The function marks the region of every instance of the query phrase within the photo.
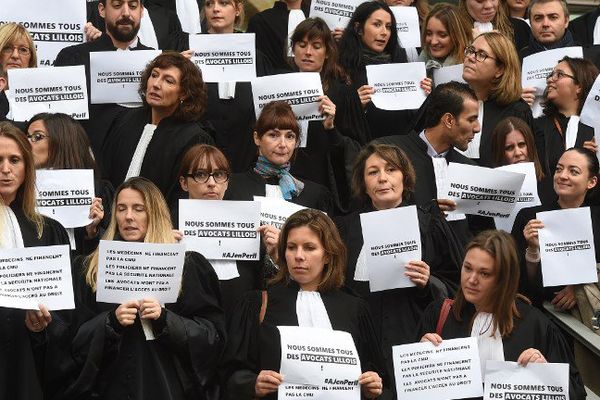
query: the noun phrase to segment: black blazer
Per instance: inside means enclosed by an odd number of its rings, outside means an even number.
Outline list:
[[[579,43],[583,45],[593,45],[593,34],[595,26],[597,19],[600,15],[600,8],[596,7],[594,10],[584,14],[577,18],[569,22],[568,28],[573,35],[575,40]]]

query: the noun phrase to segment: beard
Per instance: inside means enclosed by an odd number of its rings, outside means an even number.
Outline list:
[[[140,22],[136,23],[131,19],[121,19],[114,23],[106,22],[106,28],[113,38],[118,41],[127,43],[133,41],[136,37],[139,31],[140,27]]]

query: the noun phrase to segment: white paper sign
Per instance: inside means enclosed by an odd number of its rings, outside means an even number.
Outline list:
[[[85,2],[78,0],[60,0],[60,2],[44,0],[2,0],[0,10],[0,25],[9,22],[16,22],[22,24],[31,35],[37,49],[38,67],[48,67],[52,66],[58,53],[65,47],[84,42],[84,27],[87,20]]]
[[[405,400],[421,400],[430,399],[443,400],[458,399],[483,396],[480,361],[477,342],[477,338],[469,337],[467,338],[443,340],[440,345],[436,346],[429,342],[392,346],[394,370],[398,398]]]
[[[330,400],[360,400],[360,386],[357,381],[361,373],[360,362],[353,338],[348,332],[314,328],[287,326],[279,326],[282,356],[280,373],[284,376],[284,381],[278,391],[278,399],[303,398]]]
[[[579,46],[575,47],[565,47],[539,52],[523,58],[521,80],[522,87],[532,87],[536,88],[536,96],[542,96],[546,87],[546,81],[547,77],[552,71],[559,61],[565,56],[576,58],[583,58],[583,54],[582,47]]]
[[[280,230],[289,216],[298,211],[307,208],[282,199],[272,197],[254,196],[254,201],[260,202],[261,206],[260,217],[260,225],[271,225]]]
[[[11,249],[2,249],[0,256],[0,307],[24,309],[38,309],[38,304],[43,304],[50,310],[75,309],[71,272],[70,251],[68,245],[58,245]]]
[[[66,228],[71,228],[80,227],[88,225],[91,221],[89,217],[90,208],[95,194],[93,170],[48,170],[38,169],[36,171],[37,205],[38,211],[42,214],[57,220]]]
[[[552,286],[576,284],[598,282],[596,269],[595,248],[590,211],[589,207],[574,208],[550,211],[537,213],[536,218],[543,222],[544,228],[539,230],[539,237],[543,286]]]
[[[534,163],[532,162],[525,163],[519,163],[495,168],[499,170],[514,172],[525,174],[525,178],[519,194],[516,200],[516,204],[508,218],[502,218],[496,217],[494,218],[496,229],[504,230],[509,233],[511,232],[516,216],[520,210],[524,208],[536,206],[541,204],[538,194],[537,185],[537,180]]]
[[[516,204],[516,199],[520,192],[525,178],[525,174],[458,163],[449,163],[448,172],[449,190],[446,198],[456,201],[457,206],[454,212],[492,217],[509,218]]]
[[[390,7],[396,19],[398,40],[401,47],[406,48],[412,47],[415,48],[421,47],[421,40],[419,20],[417,9],[416,7],[404,6],[395,6]]]
[[[87,86],[84,65],[79,66],[57,67],[40,69],[36,68],[16,69],[9,69],[8,74],[12,96],[10,105],[14,120],[19,121],[26,121],[36,114],[43,112],[54,113],[65,113],[76,119],[88,119],[88,111]]]
[[[263,107],[269,102],[282,100],[288,102],[297,118],[299,122],[314,120],[320,120],[324,119],[319,110],[319,103],[318,98],[323,95],[322,83],[319,73],[313,72],[300,72],[296,73],[292,73],[268,76],[256,78],[252,83],[252,87],[256,117],[258,118]]]
[[[237,33],[232,34],[209,35],[205,34],[195,35],[190,35],[189,39],[190,43],[190,49],[195,50],[191,60],[201,69],[204,82],[234,82],[251,81],[256,78],[256,58],[255,33]]]
[[[345,29],[357,6],[361,4],[366,0],[312,0],[309,15],[312,18],[318,17],[324,20],[332,31],[337,28]]]
[[[405,265],[411,260],[421,260],[422,252],[419,225],[416,206],[409,206],[360,214],[366,259],[366,263],[369,273],[370,291],[374,292],[392,289],[416,286],[405,274]]]
[[[524,367],[515,362],[488,360],[486,366],[484,400],[500,399],[511,400],[529,399],[534,400],[569,400],[569,365],[565,363],[529,363]]]
[[[185,254],[185,244],[161,244],[100,240],[99,252],[96,301],[100,302],[120,304],[133,300],[139,300],[145,298],[155,298],[160,304],[176,302],[181,288],[182,276]]]
[[[368,85],[372,87],[375,92],[372,96],[373,104],[378,108],[385,110],[397,110],[418,109],[426,98],[426,94],[420,86],[420,82],[426,77],[426,71],[424,62],[417,62],[415,63],[397,63],[366,66]]]
[[[448,66],[433,70],[433,81],[436,86],[453,81],[464,83],[466,83],[462,76],[463,74],[463,64],[458,64],[456,65]]]
[[[155,50],[139,50],[141,51],[126,52],[116,51],[94,52],[90,52],[90,70],[91,104],[116,103],[134,103],[142,101],[138,92],[142,75],[148,63],[161,54],[161,51]]]
[[[179,228],[184,234],[184,242],[190,250],[196,251],[204,255],[207,259],[224,260],[259,260],[260,236],[257,230],[259,226],[260,216],[260,204],[250,201],[195,200],[179,199]]]
[[[596,143],[600,143],[600,118],[597,117],[600,115],[600,77],[597,77],[586,99],[581,112],[580,118],[580,122],[593,128],[594,130],[594,135]],[[597,152],[597,156],[600,160],[600,146]]]

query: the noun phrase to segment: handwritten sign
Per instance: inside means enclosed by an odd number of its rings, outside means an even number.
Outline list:
[[[37,49],[38,67],[49,67],[53,65],[57,55],[63,48],[84,42],[84,27],[87,20],[85,2],[78,0],[61,0],[58,6],[55,1],[41,0],[3,0],[0,9],[0,25],[9,22],[19,23],[27,29],[31,36]]]
[[[0,307],[24,309],[38,309],[38,303],[44,304],[50,310],[75,309],[71,272],[70,251],[68,245],[58,245],[11,249],[2,249],[0,256]]]
[[[79,66],[57,67],[42,69],[35,68],[17,69],[9,69],[8,73],[12,95],[9,99],[14,121],[26,121],[36,114],[43,112],[56,113],[60,112],[67,114],[76,119],[88,119],[88,111],[87,89],[84,65]]]
[[[202,72],[202,77],[205,82],[232,82],[251,81],[256,78],[256,58],[255,33],[240,34],[242,33],[234,33],[236,34],[202,35],[190,35],[190,49],[194,50],[192,60]]]
[[[90,53],[90,70],[91,104],[116,103],[133,103],[142,101],[138,92],[142,75],[148,63],[149,63],[162,52],[155,50],[141,50],[131,52],[111,51]]]
[[[207,258],[213,260],[259,260],[260,236],[258,231],[260,216],[260,204],[250,201],[191,200],[179,199],[179,228],[184,232],[184,241],[190,250],[198,251]]]
[[[112,241],[101,240],[99,247],[97,286],[97,293],[96,300],[100,302],[120,304],[133,300],[139,300],[145,298],[154,298],[162,304],[176,302],[181,288],[182,276],[185,254],[185,246],[181,244],[164,244]]]

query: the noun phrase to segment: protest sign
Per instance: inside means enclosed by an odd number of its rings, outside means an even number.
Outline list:
[[[569,400],[569,364],[563,363],[529,363],[524,367],[515,362],[488,360],[486,364],[484,400],[500,399],[509,400]]]
[[[37,49],[38,67],[49,67],[53,65],[60,50],[69,46],[84,42],[84,27],[87,21],[85,1],[77,0],[61,0],[59,6],[56,1],[40,0],[2,0],[0,11],[0,25],[9,22],[19,23],[27,29],[31,36]]]
[[[71,272],[70,250],[68,245],[59,245],[9,249],[2,249],[0,256],[0,307],[24,309],[37,309],[40,303],[50,310],[75,309]]]
[[[337,28],[345,29],[357,6],[361,4],[366,0],[312,0],[310,8],[309,15],[312,19],[318,17],[324,20],[332,31]]]
[[[188,246],[188,250],[194,250],[204,255],[207,259],[224,260],[259,260],[260,236],[257,230],[259,226],[260,216],[260,204],[250,201],[193,200],[179,199],[179,228],[184,234],[184,243]]]
[[[43,112],[54,113],[64,113],[76,119],[88,119],[88,113],[87,86],[84,66],[57,67],[42,69],[35,68],[13,69],[8,70],[11,92],[11,110],[15,121],[26,121],[36,114]]]
[[[435,86],[453,81],[464,83],[466,83],[462,77],[463,71],[463,64],[458,64],[456,65],[448,66],[433,70],[433,81]]]
[[[260,202],[260,225],[271,225],[280,230],[289,216],[298,211],[307,208],[279,198],[258,196],[254,196],[254,201]]]
[[[296,73],[292,73],[268,76],[256,78],[252,83],[252,87],[256,117],[258,118],[263,107],[270,102],[280,100],[288,102],[297,118],[299,122],[314,120],[320,120],[324,119],[319,110],[319,102],[318,98],[323,95],[322,83],[319,73],[307,72],[300,72]]]
[[[541,261],[541,267],[544,286],[552,286],[576,284],[598,282],[596,269],[595,249],[590,210],[589,206],[580,208],[564,209],[537,213],[536,218],[543,222],[545,228],[538,230]]]
[[[455,212],[461,213],[503,218],[509,218],[511,213],[515,206],[517,197],[521,190],[525,178],[525,174],[458,163],[449,163],[448,170],[448,194],[446,198],[453,200],[457,204]]]
[[[90,53],[90,72],[91,104],[116,103],[141,103],[141,99],[138,92],[142,75],[148,63],[158,56],[162,52],[157,50],[138,50],[140,51],[128,52],[115,51],[93,52]]]
[[[580,122],[593,128],[594,130],[594,136],[596,143],[600,143],[600,118],[597,117],[600,115],[600,75],[595,81],[584,103],[580,116]],[[600,148],[599,146],[596,156],[600,159]]]
[[[357,379],[361,374],[360,360],[352,336],[347,332],[324,329],[289,326],[279,326],[281,341],[281,364],[280,373],[284,376],[284,380],[278,391],[278,399],[299,398],[306,398],[328,400],[341,400],[360,399],[360,386]]]
[[[516,216],[520,210],[524,208],[536,206],[541,204],[538,196],[536,170],[533,162],[528,162],[526,163],[519,163],[495,168],[500,170],[525,174],[525,178],[519,194],[516,199],[516,203],[508,218],[495,217],[494,219],[497,230],[498,229],[504,230],[509,233],[511,232]]]
[[[185,246],[181,244],[165,244],[113,241],[100,240],[99,248],[96,301],[101,302],[119,304],[133,300],[139,300],[145,298],[153,298],[162,304],[176,302],[181,288],[182,276],[185,254]]]
[[[547,78],[559,61],[565,56],[576,58],[583,58],[583,50],[579,45],[574,47],[563,47],[536,53],[526,57],[523,59],[521,81],[522,87],[534,87],[536,90],[536,96],[542,96],[546,86],[546,82]]]
[[[425,92],[420,88],[420,83],[426,76],[425,64],[422,62],[414,63],[398,63],[374,65],[366,65],[368,85],[373,87],[375,93],[372,95],[371,100],[376,107],[385,110],[395,110],[418,109],[426,98]]]
[[[36,172],[36,183],[37,195],[36,199],[38,211],[42,214],[57,220],[66,228],[72,228],[86,226],[92,221],[89,218],[90,208],[95,194],[93,170],[50,170],[38,169]]]
[[[196,35],[189,35],[190,47],[193,51],[192,61],[202,72],[202,77],[205,82],[236,82],[251,81],[256,78],[256,58],[255,33],[231,33],[233,34],[208,35],[204,34]]]
[[[429,342],[392,346],[394,370],[398,398],[405,400],[427,400],[431,399],[442,400],[459,399],[473,397],[479,397],[483,395],[480,361],[476,337],[443,340],[441,344],[436,346]]]
[[[360,214],[367,268],[369,272],[370,291],[374,292],[398,288],[416,286],[405,274],[405,265],[411,260],[421,260],[422,251],[419,226],[416,206],[409,206]],[[402,225],[402,229],[397,228]]]
[[[421,47],[421,38],[419,20],[417,9],[416,7],[395,6],[390,7],[396,19],[396,29],[399,43],[401,47],[406,48],[414,47],[413,48]]]

